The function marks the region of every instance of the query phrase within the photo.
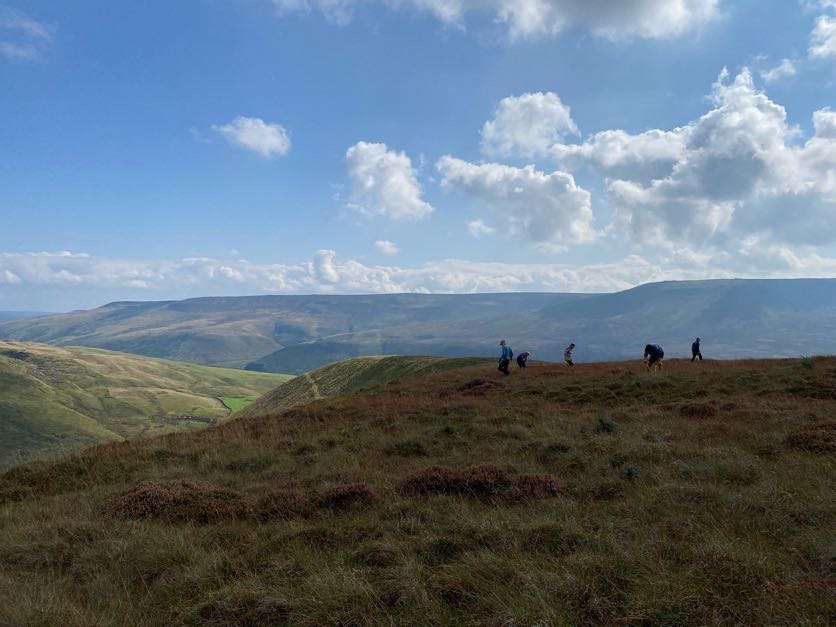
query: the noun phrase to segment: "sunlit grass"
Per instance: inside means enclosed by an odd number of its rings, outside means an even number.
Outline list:
[[[536,365],[500,380],[493,363],[402,379],[373,389],[191,433],[103,446],[56,462],[22,466],[0,477],[0,624],[258,624],[689,625],[712,624],[827,625],[834,614],[832,529],[836,528],[835,452],[836,360],[816,358],[808,365],[795,361],[667,363],[664,374],[647,374],[640,363],[565,367]],[[148,519],[128,520],[125,512],[148,512]],[[135,505],[130,491],[147,480]]]

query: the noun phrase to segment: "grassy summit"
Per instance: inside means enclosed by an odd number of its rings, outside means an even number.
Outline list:
[[[22,457],[48,455],[104,441],[201,428],[218,421],[290,377],[260,374],[167,361],[86,348],[62,348],[41,344],[0,341],[0,467],[7,466]]]
[[[833,530],[836,526],[836,358],[811,360],[667,363],[665,372],[649,376],[638,363],[584,365],[573,369],[539,364],[501,379],[492,362],[418,375],[266,415],[239,419],[205,430],[100,446],[56,462],[23,465],[0,476],[0,624],[507,624],[766,624],[827,625],[835,613]]]

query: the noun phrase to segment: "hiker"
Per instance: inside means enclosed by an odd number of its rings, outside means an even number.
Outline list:
[[[564,360],[567,365],[571,367],[574,367],[572,352],[575,347],[575,343],[571,343],[566,348],[564,352]]]
[[[698,336],[692,344],[692,358],[691,362],[693,363],[698,357],[701,362],[703,359],[700,349],[700,339]]]
[[[513,352],[511,348],[504,339],[499,343],[502,348],[501,355],[499,361],[498,370],[507,376],[511,373],[508,368],[512,358],[513,358]]]
[[[662,369],[662,360],[664,357],[664,351],[659,345],[653,344],[649,344],[645,346],[644,357],[648,370],[652,372],[655,366],[660,370]]]
[[[518,355],[516,359],[519,368],[526,368],[526,362],[530,355],[530,353],[526,351]]]

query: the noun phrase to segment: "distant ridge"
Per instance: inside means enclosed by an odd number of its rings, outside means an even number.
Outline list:
[[[693,338],[700,335],[707,358],[786,357],[814,354],[836,354],[836,279],[717,280],[651,283],[612,294],[519,293],[448,295],[425,294],[208,297],[177,301],[111,303],[99,309],[0,323],[0,338],[103,348],[197,363],[276,372],[302,373],[347,358],[378,355],[494,356],[499,338],[507,338],[516,351],[529,350],[540,360],[559,360],[568,341],[577,343],[576,357],[580,362],[640,358],[643,345],[650,341],[662,344],[669,356],[686,356]]]

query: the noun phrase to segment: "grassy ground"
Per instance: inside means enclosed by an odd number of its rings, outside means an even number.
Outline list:
[[[493,362],[393,381],[383,386],[265,416],[231,421],[203,431],[101,446],[56,462],[20,466],[0,477],[0,624],[145,625],[359,624],[574,625],[829,625],[836,615],[835,529],[836,525],[836,358],[779,361],[667,363],[664,373],[649,375],[637,364],[583,365],[574,369],[542,364],[500,379]]]
[[[107,440],[202,428],[230,415],[230,408],[217,398],[224,395],[253,399],[291,377],[206,367],[85,348],[62,348],[41,344],[0,341],[0,468],[10,465],[15,459],[52,454]]]
[[[260,397],[257,396],[221,396],[220,399],[223,404],[233,413],[241,410],[252,404],[254,402]]]
[[[340,361],[317,369],[296,378],[285,385],[279,386],[248,406],[238,416],[245,417],[259,416],[326,398],[331,398],[405,377],[428,374],[477,364],[484,361],[478,358],[453,358],[412,356],[408,357],[392,356],[369,356]]]

